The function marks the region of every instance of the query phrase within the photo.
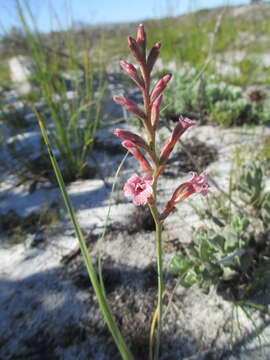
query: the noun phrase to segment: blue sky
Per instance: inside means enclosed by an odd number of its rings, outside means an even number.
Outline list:
[[[59,28],[59,21],[62,27],[69,26],[71,19],[77,22],[94,24],[103,23],[110,23],[141,20],[149,18],[155,18],[164,16],[181,14],[203,8],[207,8],[219,6],[245,4],[250,2],[247,0],[28,0],[34,14],[36,20],[41,31],[48,31]],[[9,30],[11,26],[18,25],[15,7],[15,0],[0,0],[0,24],[2,29]]]

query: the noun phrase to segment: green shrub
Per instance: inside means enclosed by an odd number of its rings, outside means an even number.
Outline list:
[[[200,76],[197,69],[192,69],[186,73],[176,75],[165,94],[165,100],[169,105],[163,113],[167,119],[176,117],[180,114],[194,118],[199,119],[203,122],[208,122],[226,126],[249,124],[256,124],[267,121],[270,117],[265,110],[263,102],[253,102],[246,99],[243,95],[241,88],[231,85],[226,84],[220,81],[213,75],[206,77]]]
[[[270,192],[266,192],[264,186],[264,171],[259,163],[245,165],[241,168],[234,185],[233,199],[239,204],[240,208],[235,208],[230,199],[221,194],[211,200],[211,206],[202,215],[210,221],[210,227],[202,229],[196,233],[190,245],[181,253],[174,256],[170,265],[171,271],[179,276],[181,285],[187,287],[196,284],[206,292],[214,286],[219,294],[226,299],[237,301],[246,299],[268,280],[270,273],[270,244],[269,231],[270,209]]]

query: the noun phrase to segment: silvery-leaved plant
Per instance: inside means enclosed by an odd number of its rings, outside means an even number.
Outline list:
[[[209,186],[207,182],[207,175],[205,172],[200,175],[194,173],[191,179],[184,182],[176,188],[164,209],[160,212],[157,207],[157,186],[159,177],[162,173],[165,167],[169,157],[175,145],[184,132],[190,127],[195,125],[195,122],[185,117],[180,116],[179,120],[167,141],[165,143],[162,149],[157,149],[156,144],[156,132],[159,120],[159,116],[163,93],[172,76],[171,74],[165,75],[160,79],[151,88],[151,74],[154,65],[159,55],[161,44],[157,42],[147,54],[146,45],[146,35],[143,24],[139,24],[136,40],[130,36],[128,39],[128,46],[137,64],[137,68],[133,65],[125,61],[121,61],[120,64],[123,70],[134,82],[141,91],[143,98],[143,106],[139,106],[132,101],[122,96],[114,96],[114,101],[139,118],[142,123],[145,130],[146,138],[123,129],[115,129],[114,134],[123,140],[122,144],[134,157],[138,162],[141,171],[143,175],[134,174],[128,180],[124,186],[124,192],[126,196],[131,197],[135,205],[148,205],[150,209],[155,222],[156,227],[158,286],[157,327],[155,339],[155,345],[154,358],[158,360],[159,354],[160,340],[162,325],[162,298],[164,289],[163,280],[162,249],[162,224],[178,203],[195,193],[200,193],[206,195]],[[152,352],[150,347],[150,360],[152,357]]]

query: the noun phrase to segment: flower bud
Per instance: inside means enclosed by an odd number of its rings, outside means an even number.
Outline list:
[[[152,104],[156,99],[163,91],[167,85],[170,80],[172,76],[171,74],[166,74],[168,75],[163,76],[156,84],[152,91],[151,96],[151,98]]]
[[[146,34],[144,30],[144,26],[145,25],[141,24],[138,26],[136,42],[137,44],[140,48],[141,52],[141,54],[144,60],[145,60],[146,48]]]
[[[138,107],[137,105],[130,100],[122,96],[116,96],[118,95],[114,96],[113,95],[113,99],[116,103],[121,105],[125,107],[128,111],[133,113],[139,117],[143,120],[147,119],[146,118],[144,111],[139,108]]]
[[[153,101],[151,112],[151,123],[153,127],[155,127],[159,118],[159,110],[160,104],[162,100],[163,96],[161,93],[154,102]]]
[[[148,150],[148,146],[144,140],[139,136],[129,131],[120,129],[121,128],[118,128],[113,131],[113,132],[115,135],[124,140],[128,140],[132,142],[137,146],[139,146],[147,150]]]
[[[144,87],[144,85],[143,80],[142,80],[137,72],[136,68],[131,64],[125,61],[120,61],[120,65],[122,68],[131,79],[140,87]]]
[[[180,137],[190,126],[195,125],[195,122],[187,118],[180,116],[179,121],[173,131],[170,138],[169,139],[166,143],[160,155],[160,164],[164,164],[167,160],[176,143]]]
[[[139,45],[137,44],[136,40],[131,37],[128,37],[128,45],[130,49],[132,54],[135,58],[140,64],[144,62],[144,58],[142,52],[141,54],[141,49]]]
[[[142,169],[145,173],[152,174],[152,170],[150,165],[148,161],[140,151],[135,144],[131,141],[125,140],[127,141],[122,142],[122,146],[129,150],[130,152],[139,163]]]
[[[161,46],[161,42],[160,44],[159,42],[154,45],[149,54],[147,60],[147,69],[150,74],[156,61],[158,57],[160,48]]]

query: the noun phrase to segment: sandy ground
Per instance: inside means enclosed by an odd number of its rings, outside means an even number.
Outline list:
[[[66,216],[62,213],[62,227],[49,235],[46,241],[36,246],[30,246],[34,235],[30,235],[24,243],[11,246],[6,242],[5,235],[1,233],[0,260],[0,359],[6,360],[21,359],[105,360],[120,359],[101,317],[80,255],[75,256],[68,264],[63,264],[63,257],[78,247],[74,232]],[[147,359],[149,326],[156,302],[156,274],[154,233],[151,229],[145,230],[141,220],[145,210],[136,215],[134,205],[124,198],[121,187],[125,179],[137,169],[135,162],[129,159],[120,175],[119,183],[113,197],[107,237],[102,249],[105,283],[112,308],[127,341],[139,360]],[[249,308],[254,324],[241,309],[224,300],[213,292],[205,296],[196,286],[187,290],[178,286],[166,316],[162,342],[162,359],[172,360],[185,359],[246,359],[270,359],[270,312],[260,313]],[[108,208],[110,190],[100,179],[73,182],[67,188],[77,213],[79,221],[87,236],[90,251],[95,259],[98,249],[97,240],[103,229]],[[221,130],[215,127],[205,126],[192,129],[185,138],[194,137],[218,149],[218,158],[206,168],[222,189],[227,187],[234,149],[240,144],[250,143],[257,147],[266,131],[260,127],[251,131],[231,130]],[[0,188],[0,209],[2,216],[11,208],[24,215],[40,208],[41,204],[56,201],[64,209],[57,187],[41,186],[31,194],[24,185],[8,190],[11,179],[7,178]],[[190,242],[193,228],[202,225],[191,205],[203,208],[206,200],[198,196],[182,204],[166,223],[164,235],[165,268],[180,242]],[[170,170],[179,174],[179,178],[166,176],[162,179],[159,189],[162,207],[181,178],[186,178],[187,174],[178,170],[181,164],[173,163]],[[266,287],[254,300],[269,307],[270,301],[270,287]],[[166,287],[170,295],[173,291],[176,282],[166,271]],[[261,333],[259,338],[256,333],[255,324]],[[107,183],[112,184],[112,177],[107,177]],[[114,158],[117,163],[120,158],[118,154]],[[212,185],[212,192],[219,191]]]

